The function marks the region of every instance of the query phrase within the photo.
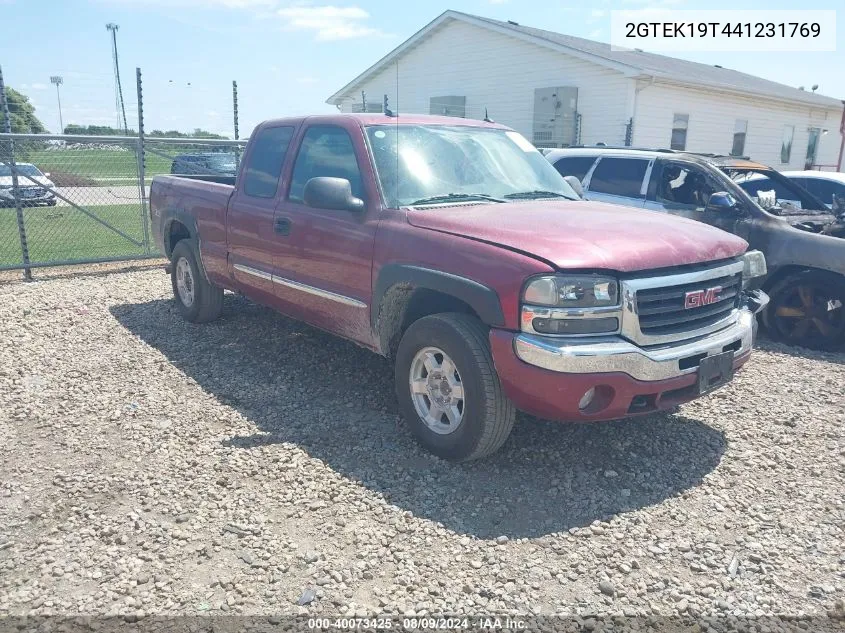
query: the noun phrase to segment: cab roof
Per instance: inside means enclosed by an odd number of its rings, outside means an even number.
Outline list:
[[[570,155],[591,155],[644,156],[653,157],[658,156],[666,158],[680,158],[700,162],[705,162],[720,168],[751,169],[762,171],[773,170],[769,166],[753,161],[746,157],[700,153],[658,148],[639,148],[623,146],[597,146],[576,146],[558,149],[551,149],[546,156],[554,158]]]
[[[305,122],[311,123],[336,124],[342,121],[355,120],[362,126],[373,125],[432,125],[472,127],[496,129],[511,129],[506,126],[493,122],[466,118],[418,114],[400,114],[389,116],[382,113],[338,113],[336,114],[314,115],[302,117],[292,117],[269,120],[262,122],[258,127],[299,124]]]

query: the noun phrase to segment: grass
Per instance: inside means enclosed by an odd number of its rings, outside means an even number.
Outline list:
[[[42,172],[48,172],[58,186],[67,185],[71,186],[75,184],[106,185],[134,184],[138,177],[137,157],[134,150],[123,151],[94,149],[86,150],[57,149],[53,150],[31,150],[18,160],[34,163]],[[154,174],[170,174],[171,160],[146,152],[145,172],[147,183]],[[74,182],[80,178],[82,182]]]
[[[24,209],[24,221],[31,263],[41,262],[139,256],[145,254],[144,246],[138,246],[74,208],[61,206],[57,207],[32,207]],[[143,242],[144,231],[140,209],[138,203],[123,205],[108,205],[87,207],[89,211],[139,242]],[[20,263],[22,258],[15,208],[0,208],[0,266]]]

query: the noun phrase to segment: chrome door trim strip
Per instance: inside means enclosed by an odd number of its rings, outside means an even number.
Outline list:
[[[232,267],[236,270],[268,281],[273,281],[273,275],[267,272],[247,266],[239,264],[236,264]]]
[[[366,304],[356,299],[288,279],[276,276],[272,276],[273,282],[293,289],[298,290],[329,300],[353,307],[362,308],[367,308]]]
[[[232,267],[238,271],[250,275],[287,287],[342,304],[358,308],[368,308],[365,303],[356,299],[288,279],[273,275],[265,271],[240,264],[236,264]]]

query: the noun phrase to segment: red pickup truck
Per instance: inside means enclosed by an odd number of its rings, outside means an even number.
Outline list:
[[[471,460],[495,452],[509,436],[517,409],[546,418],[571,421],[609,420],[671,408],[724,384],[751,355],[756,314],[768,299],[747,282],[765,272],[765,259],[738,237],[695,221],[583,200],[522,135],[495,123],[445,117],[363,114],[279,119],[260,124],[249,139],[236,180],[212,182],[169,176],[155,177],[151,185],[150,207],[156,242],[168,258],[176,304],[186,320],[209,322],[220,314],[224,289],[237,291],[282,313],[351,340],[395,361],[395,387],[401,411],[418,440],[433,453],[452,460]]]

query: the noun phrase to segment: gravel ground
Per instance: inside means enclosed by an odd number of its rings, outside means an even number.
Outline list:
[[[0,616],[28,614],[309,614],[336,615],[456,613],[682,615],[690,617],[845,614],[845,393],[845,354],[821,354],[764,344],[732,385],[673,414],[602,424],[554,424],[522,416],[505,448],[491,458],[464,466],[443,462],[419,450],[398,418],[388,361],[229,294],[222,320],[201,327],[182,322],[170,298],[169,279],[158,269],[0,284],[0,437],[4,450],[0,473]]]

